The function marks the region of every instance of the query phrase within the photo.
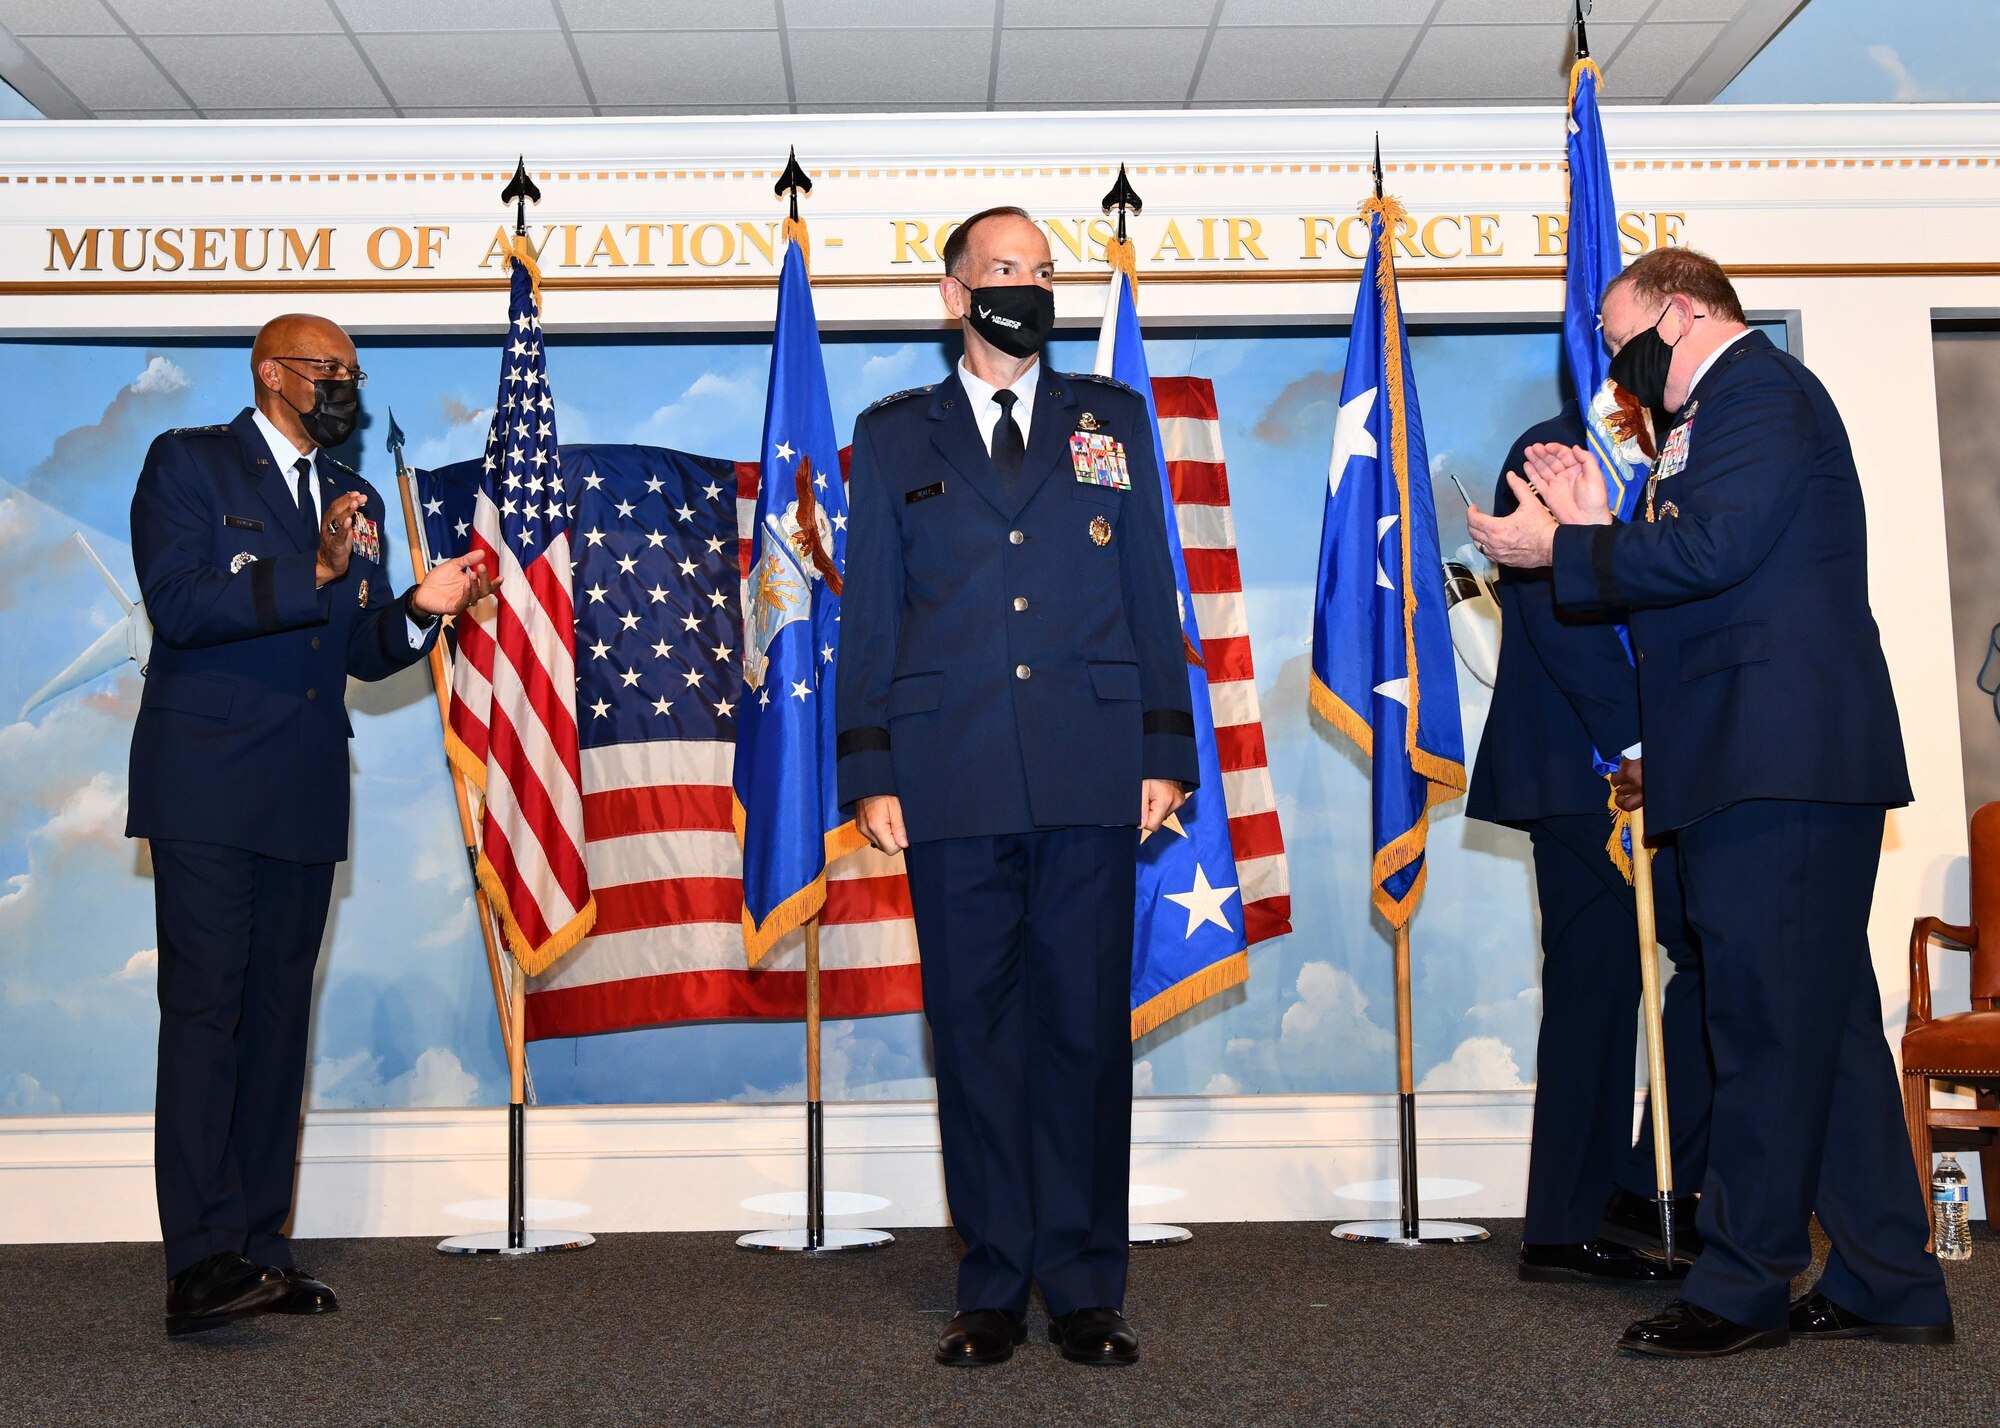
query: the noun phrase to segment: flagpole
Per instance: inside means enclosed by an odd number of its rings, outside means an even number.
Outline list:
[[[1633,876],[1641,974],[1641,1001],[1648,1067],[1648,1096],[1656,1174],[1656,1194],[1663,1253],[1670,1266],[1675,1258],[1675,1195],[1664,1044],[1662,999],[1651,850],[1645,846],[1644,812],[1642,808],[1630,812]]]
[[[760,1251],[821,1253],[873,1249],[894,1242],[888,1231],[868,1228],[825,1228],[825,1183],[822,1086],[821,918],[817,910],[803,924],[805,1020],[806,1183],[804,1228],[753,1232],[737,1238],[738,1248]],[[802,265],[809,260],[807,233],[798,208],[799,193],[810,194],[813,184],[792,150],[774,188],[775,195],[790,200],[783,238],[797,249]],[[836,575],[828,575],[829,588],[835,595],[841,589]],[[805,458],[801,456],[801,491],[805,493]],[[746,601],[745,622],[750,623],[750,610]],[[774,345],[774,382],[778,350]]]

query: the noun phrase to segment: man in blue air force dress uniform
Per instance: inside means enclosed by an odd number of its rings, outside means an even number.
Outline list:
[[[313,972],[321,944],[336,863],[346,857],[349,816],[347,678],[379,680],[425,657],[440,620],[486,593],[476,557],[444,563],[399,600],[391,589],[384,546],[385,503],[371,485],[320,449],[344,442],[355,427],[362,374],[347,334],[324,318],[288,314],[262,328],[251,352],[256,403],[228,424],[168,432],[151,444],[130,508],[134,564],[155,634],[133,737],[127,836],[151,840],[158,933],[160,1028],[156,1102],[156,1183],[168,1275],[167,1332],[193,1333],[253,1312],[328,1313],[337,1306],[331,1290],[295,1266],[288,1243]]]
[[[952,1217],[965,1243],[954,1316],[936,1350],[944,1364],[998,1363],[1022,1340],[1031,1285],[1039,1284],[1051,1315],[1050,1335],[1075,1362],[1131,1363],[1138,1343],[1121,1312],[1126,1281],[1131,1077],[1129,1005],[1138,829],[1156,830],[1197,782],[1194,723],[1158,474],[1144,401],[1116,381],[1047,371],[1038,356],[1054,322],[1047,237],[1020,209],[993,209],[967,220],[945,245],[942,298],[964,329],[965,358],[945,381],[878,401],[856,422],[838,685],[838,796],[879,850],[905,849],[937,1075],[946,1181]]]
[[[1657,1283],[1678,1276],[1660,1258],[1660,1246],[1650,1114],[1633,1146],[1631,1117],[1640,972],[1634,892],[1607,852],[1613,826],[1606,781],[1593,768],[1596,750],[1630,768],[1641,758],[1638,679],[1613,622],[1600,616],[1569,616],[1556,609],[1548,571],[1503,570],[1499,586],[1503,637],[1491,702],[1469,788],[1466,816],[1522,828],[1532,840],[1543,945],[1542,1006],[1527,1206],[1519,1268],[1522,1279]],[[1699,1253],[1693,1198],[1705,1170],[1711,1073],[1703,1024],[1700,963],[1684,926],[1675,852],[1670,841],[1653,858],[1658,929],[1676,969],[1664,999],[1679,1250]],[[1583,444],[1584,430],[1574,406],[1522,434],[1502,470],[1520,472],[1525,448],[1542,443]],[[1493,508],[1505,515],[1517,502],[1503,474]]]
[[[1549,509],[1529,499],[1509,518],[1472,516],[1473,535],[1502,564],[1553,567],[1554,596],[1567,608],[1629,608],[1646,734],[1644,796],[1651,831],[1678,833],[1687,920],[1701,948],[1715,1077],[1709,1164],[1698,1215],[1705,1248],[1675,1302],[1627,1330],[1620,1347],[1644,1353],[1707,1357],[1804,1337],[1949,1342],[1952,1317],[1908,1147],[1866,931],[1887,811],[1911,799],[1893,693],[1868,599],[1864,505],[1849,441],[1829,394],[1803,365],[1748,328],[1732,285],[1714,261],[1680,248],[1646,253],[1608,287],[1601,312],[1615,380],[1649,406],[1671,414],[1646,499],[1653,521],[1611,523],[1602,478],[1586,452],[1560,445],[1529,448],[1526,468]],[[1790,1280],[1810,1264],[1809,1220],[1816,1212],[1832,1246],[1816,1289],[1788,1306]]]

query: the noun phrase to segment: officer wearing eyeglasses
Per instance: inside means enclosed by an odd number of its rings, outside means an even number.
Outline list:
[[[489,592],[478,554],[445,562],[398,599],[388,578],[383,499],[368,482],[327,454],[355,431],[364,376],[348,335],[326,318],[289,314],[264,325],[251,350],[254,403],[228,424],[166,432],[151,445],[131,503],[132,550],[154,638],[132,744],[128,836],[150,840],[158,934],[160,1027],[156,1106],[156,1184],[168,1275],[166,1330],[177,1337],[262,1311],[321,1315],[337,1308],[334,1292],[295,1265],[284,1230],[291,1213],[312,984],[337,863],[346,857],[349,817],[347,679],[379,680],[425,657],[442,618]]]

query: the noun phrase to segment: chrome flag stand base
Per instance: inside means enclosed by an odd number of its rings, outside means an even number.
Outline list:
[[[812,1243],[809,1231],[802,1228],[755,1232],[741,1236],[735,1241],[739,1248],[772,1252],[802,1252],[825,1253],[874,1249],[893,1243],[893,1235],[886,1231],[870,1229],[821,1229],[818,1243]]]
[[[593,1235],[580,1231],[530,1230],[522,1233],[518,1244],[510,1243],[511,1236],[507,1231],[498,1230],[451,1237],[440,1242],[436,1248],[442,1254],[466,1254],[529,1255],[550,1252],[582,1249],[596,1243]]]
[[[1160,1246],[1188,1242],[1193,1238],[1192,1232],[1184,1227],[1166,1224],[1144,1223],[1133,1223],[1128,1226],[1128,1243],[1134,1247]]]
[[[1331,1233],[1337,1239],[1355,1243],[1383,1243],[1414,1247],[1427,1244],[1459,1244],[1483,1242],[1490,1237],[1487,1230],[1472,1224],[1448,1221],[1420,1220],[1415,1225],[1415,1236],[1407,1233],[1412,1227],[1397,1219],[1350,1221],[1335,1227]]]

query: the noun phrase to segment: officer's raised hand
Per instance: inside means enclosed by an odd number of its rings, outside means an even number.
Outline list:
[[[1179,782],[1163,779],[1147,779],[1143,781],[1141,831],[1148,836],[1157,831],[1172,814],[1185,802],[1187,796]]]
[[[412,594],[412,602],[418,611],[435,616],[455,615],[488,596],[494,587],[484,569],[485,553],[476,551],[440,562],[427,575]]]
[[[366,493],[359,491],[349,491],[337,496],[327,507],[320,526],[315,576],[316,585],[322,586],[342,578],[348,567],[352,551],[354,535],[354,518],[366,502]]]

